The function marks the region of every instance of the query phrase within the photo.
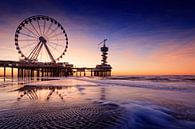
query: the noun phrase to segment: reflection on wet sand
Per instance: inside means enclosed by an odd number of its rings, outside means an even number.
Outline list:
[[[25,96],[26,96],[31,100],[38,100],[39,98],[38,94],[37,96],[37,92],[38,90],[42,90],[46,89],[50,91],[47,96],[46,99],[47,100],[49,100],[53,94],[54,94],[58,95],[61,100],[62,100],[64,99],[62,94],[60,92],[59,94],[59,89],[62,90],[62,87],[44,87],[46,86],[42,87],[30,87],[26,86],[28,87],[23,87],[19,89],[18,90],[20,94],[18,98],[17,97],[18,102],[20,100]]]
[[[195,95],[191,92],[184,92],[166,89],[167,90],[120,86],[108,84],[92,83],[92,81],[87,82],[80,79],[67,78],[63,80],[55,80],[43,82],[33,83],[21,85],[16,88],[12,86],[0,91],[0,102],[4,104],[0,106],[0,128],[12,129],[21,128],[48,128],[81,129],[129,129],[131,128],[140,129],[194,129],[195,124],[194,109],[194,100],[189,100]]]
[[[71,99],[77,98],[81,98],[81,96],[85,96],[86,94],[85,92],[86,88],[82,86],[25,86],[16,90],[19,94],[18,98],[16,99],[19,101],[25,97],[29,98],[29,100],[42,100],[49,101],[52,97],[56,99],[58,98],[59,99],[63,101],[69,98],[73,98]],[[95,95],[97,94],[97,99],[95,100],[105,101],[106,99],[106,89],[104,87],[100,87],[96,89],[99,90],[99,94],[96,90],[97,93]],[[92,98],[93,98],[93,96],[89,96]]]
[[[56,87],[46,86],[25,86],[16,90],[19,94],[17,101],[20,102],[25,99],[29,101],[26,102],[32,102],[24,105],[18,104],[16,108],[9,111],[0,112],[1,117],[0,120],[0,127],[11,129],[15,129],[19,127],[26,128],[47,128],[54,129],[52,128],[75,129],[103,129],[115,127],[120,128],[124,127],[125,122],[124,119],[125,112],[124,108],[123,108],[116,104],[112,103],[105,103],[96,101],[89,101],[87,98],[91,97],[92,98],[97,95],[98,100],[106,100],[105,88],[101,87],[99,90],[98,94],[94,94],[94,96],[89,95],[88,97],[83,98],[83,102],[81,96],[86,96],[85,92],[86,88],[81,86],[76,86],[64,87],[60,86]],[[70,97],[73,104],[70,104],[68,100]],[[44,102],[39,102],[39,100],[44,100]],[[78,103],[78,99],[81,102],[83,103]],[[10,121],[7,124],[6,121]]]

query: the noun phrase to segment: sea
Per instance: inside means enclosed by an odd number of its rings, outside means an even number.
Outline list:
[[[112,129],[195,129],[195,76],[189,75],[183,75],[145,76],[134,76],[127,76],[95,77],[53,77],[31,78],[0,78],[0,129],[42,129]]]

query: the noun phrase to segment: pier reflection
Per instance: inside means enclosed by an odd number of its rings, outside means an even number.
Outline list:
[[[84,86],[25,86],[16,90],[19,94],[17,98],[17,101],[25,100],[29,101],[58,101],[75,102],[81,102],[91,100],[96,100],[105,101],[106,99],[106,88],[102,87]]]
[[[75,93],[78,94],[78,92],[81,96],[83,94],[83,90],[85,90],[80,88],[81,87],[67,87],[57,86],[53,87],[49,86],[25,86],[17,90],[19,93],[19,97],[16,99],[19,101],[25,97],[25,96],[31,100],[44,100],[48,101],[55,96],[56,99],[56,96],[61,100],[63,101],[65,96],[66,97],[69,94],[71,97],[71,94]]]

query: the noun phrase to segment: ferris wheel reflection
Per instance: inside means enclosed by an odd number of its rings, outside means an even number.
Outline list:
[[[19,94],[18,98],[17,96],[17,101],[25,100],[26,101],[42,101],[49,102],[57,101],[76,102],[81,102],[90,100],[94,101],[98,100],[103,101],[107,100],[107,94],[106,89],[108,88],[95,86],[81,86],[77,85],[79,86],[25,86],[17,90]]]
[[[19,97],[17,99],[18,101],[22,100],[22,99],[27,97],[30,100],[41,100],[39,99],[43,100],[48,101],[54,96],[58,96],[56,97],[63,101],[64,101],[65,98],[63,97],[67,97],[69,95],[71,96],[73,94],[78,94],[83,95],[84,93],[84,88],[77,86],[63,87],[59,86],[55,87],[47,86],[25,86],[17,90],[19,93]]]

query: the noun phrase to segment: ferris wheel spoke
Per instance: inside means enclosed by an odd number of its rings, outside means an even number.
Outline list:
[[[58,26],[48,34],[48,37],[53,34],[57,31],[59,27]]]
[[[44,20],[43,31],[43,35],[45,33],[46,21],[47,20]]]
[[[65,33],[61,32],[50,36],[50,38],[56,37],[60,35],[63,35]]]
[[[25,48],[36,44],[35,43],[34,41],[33,43],[27,44],[23,46],[19,47],[21,48]]]
[[[55,50],[60,56],[61,54],[58,49],[48,44],[49,46],[50,47],[54,49],[52,50]],[[56,54],[55,53],[55,55],[56,55]]]
[[[35,33],[28,28],[24,26],[25,29],[27,30],[33,35],[37,37],[38,37]]]
[[[31,25],[38,35],[39,37],[40,35],[34,25],[30,22]]]
[[[49,44],[60,46],[64,48],[65,46],[62,45],[54,42],[49,41],[48,43],[51,43]]]
[[[42,34],[40,24],[38,19],[37,21],[38,26],[40,33],[41,36]]]
[[[20,33],[21,35],[25,35],[25,36],[37,39],[38,38],[31,35],[21,32]]]
[[[29,39],[21,39],[17,41],[22,41],[20,42],[25,41],[25,42],[28,41],[35,41],[37,40]]]
[[[33,46],[35,47],[30,48],[30,50],[26,52],[26,55],[30,55],[29,52],[31,53],[33,50],[33,48],[34,50],[37,45]],[[29,56],[26,57],[29,58]]]
[[[66,41],[66,39],[50,39],[50,41]]]
[[[53,24],[53,22],[51,22],[45,34],[47,35],[51,28]]]
[[[49,43],[48,45],[55,50],[60,54],[59,50],[51,45]]]

